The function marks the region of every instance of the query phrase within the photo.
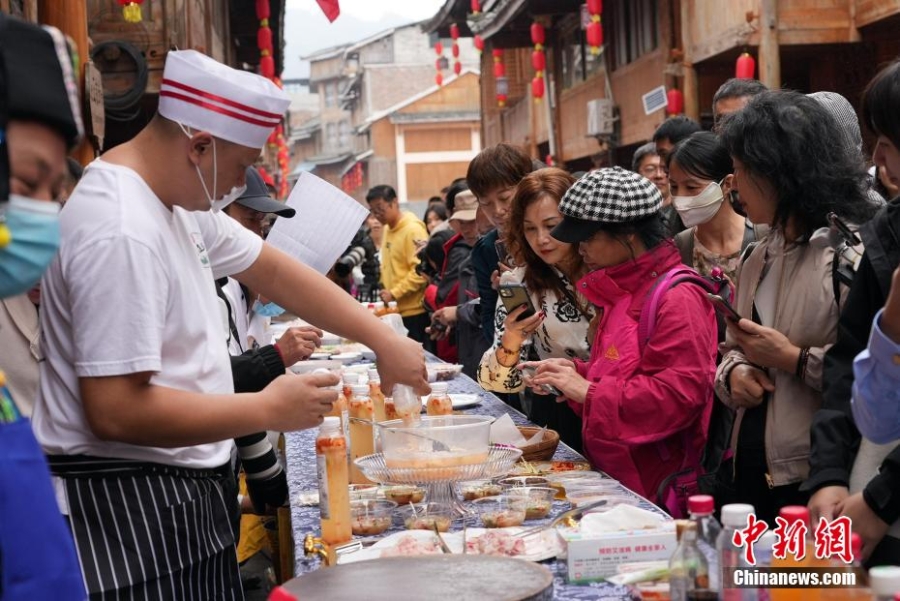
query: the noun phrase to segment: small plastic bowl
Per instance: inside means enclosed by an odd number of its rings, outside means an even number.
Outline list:
[[[541,476],[514,476],[502,478],[496,482],[505,489],[517,487],[532,486],[546,487],[550,482],[548,478]]]
[[[453,511],[449,504],[443,503],[421,503],[421,504],[402,506],[396,510],[407,530],[434,530],[435,524],[439,532],[448,532],[451,526]]]
[[[471,501],[487,497],[499,495],[504,491],[502,486],[489,480],[462,481],[457,485],[459,494],[464,501]]]
[[[392,524],[391,514],[398,505],[392,501],[367,499],[363,500],[351,501],[351,530],[354,535],[365,536],[378,535],[389,529]]]
[[[378,486],[377,484],[349,484],[350,501],[367,500],[373,500],[377,498]]]
[[[548,487],[515,487],[517,488],[508,489],[506,493],[510,497],[522,497],[526,503],[526,520],[541,519],[549,515],[552,509],[552,504],[556,491],[555,489]]]
[[[404,506],[410,503],[419,503],[425,498],[425,489],[421,487],[410,485],[399,485],[389,487],[385,489],[384,494],[385,498],[395,502],[400,506]]]
[[[486,528],[499,528],[521,526],[526,517],[526,499],[520,496],[516,497],[504,494],[497,496],[483,498],[472,502],[475,512],[479,515],[482,525]]]

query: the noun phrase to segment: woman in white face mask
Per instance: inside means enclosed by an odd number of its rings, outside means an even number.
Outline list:
[[[682,255],[682,261],[704,275],[709,275],[713,268],[719,267],[734,282],[743,249],[757,238],[757,231],[735,208],[732,198],[733,165],[729,153],[711,132],[697,132],[679,143],[669,154],[667,160],[670,188],[673,204],[687,229],[676,236],[675,241]]]

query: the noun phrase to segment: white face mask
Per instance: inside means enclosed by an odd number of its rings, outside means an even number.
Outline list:
[[[716,215],[724,199],[724,195],[720,183],[712,181],[705,189],[695,196],[674,196],[672,200],[673,205],[687,228],[708,222]]]
[[[199,166],[195,164],[195,168],[211,208],[212,212],[219,212],[238,199],[245,192],[247,188],[246,184],[242,186],[234,186],[229,192],[225,194],[219,199],[214,199],[207,186]],[[213,192],[215,192],[217,185],[217,165],[216,142],[215,138],[212,139],[213,159]],[[190,138],[191,135],[184,125],[179,124],[183,132]]]

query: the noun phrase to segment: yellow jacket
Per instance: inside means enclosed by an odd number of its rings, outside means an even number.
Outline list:
[[[396,300],[401,316],[413,316],[426,312],[422,303],[427,280],[415,271],[418,262],[415,240],[427,240],[429,236],[423,222],[410,212],[404,211],[400,220],[393,229],[385,224],[381,252],[381,282],[384,289],[388,290]]]

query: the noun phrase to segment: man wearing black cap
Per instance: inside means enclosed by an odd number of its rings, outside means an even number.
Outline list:
[[[53,27],[43,29],[0,14],[0,298],[22,294],[33,286],[51,261],[59,242],[58,205],[55,201],[65,179],[67,150],[75,145],[83,132],[76,99],[69,92],[76,89],[63,35]],[[79,563],[68,527],[59,513],[45,460],[31,432],[31,426],[5,388],[5,376],[0,371],[0,506],[0,597],[7,599],[85,599]]]

